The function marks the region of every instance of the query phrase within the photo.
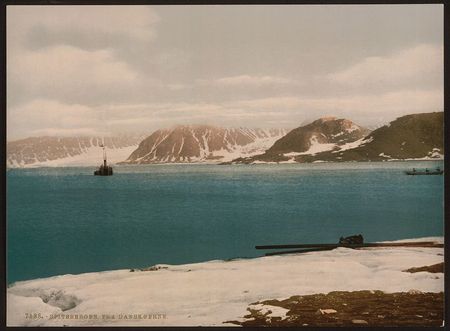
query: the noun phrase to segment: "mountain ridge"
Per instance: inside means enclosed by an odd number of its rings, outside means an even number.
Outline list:
[[[443,112],[412,114],[402,116],[379,128],[372,131],[362,128],[357,134],[340,141],[331,141],[323,142],[310,140],[310,146],[307,142],[305,136],[301,136],[302,133],[307,132],[309,128],[325,123],[319,119],[305,126],[294,129],[276,143],[263,154],[247,158],[238,158],[229,163],[242,163],[247,164],[252,163],[271,162],[294,163],[325,162],[366,161],[379,161],[421,159],[433,159],[442,158],[444,153],[443,136]],[[303,139],[300,144],[293,146],[292,137],[299,139],[299,135]],[[316,142],[316,150],[311,149],[311,142]],[[330,121],[349,121],[333,119]],[[349,123],[345,124],[348,128]]]
[[[350,120],[333,117],[324,117],[289,131],[285,129],[235,128],[226,128],[203,124],[179,125],[170,128],[157,130],[149,134],[121,135],[104,138],[109,164],[192,163],[244,164],[273,162],[280,163],[378,161],[443,158],[444,151],[443,136],[444,112],[404,115],[387,124],[372,131],[356,124]],[[103,138],[97,137],[62,137],[43,136],[28,138],[7,142],[7,168],[43,166],[97,166],[101,161],[101,145]]]
[[[109,162],[114,163],[121,161],[135,149],[144,136],[140,134],[135,135],[122,135],[107,137],[102,137],[94,136],[88,137],[84,136],[76,137],[45,136],[31,137],[7,142],[7,167],[11,168],[43,166],[77,166],[96,165],[102,162],[102,150],[100,146],[103,142],[105,145]]]
[[[274,141],[278,139],[286,133],[286,129],[277,129],[273,128],[267,129],[239,127],[241,128],[226,128],[208,125],[179,125],[168,129],[161,129],[154,132],[140,143],[138,147],[122,164],[179,163],[189,163],[206,162],[215,163],[227,160],[231,160],[236,157],[242,155],[252,155],[264,152]]]

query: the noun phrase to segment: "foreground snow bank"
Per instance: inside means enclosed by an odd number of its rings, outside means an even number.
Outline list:
[[[356,250],[343,248],[328,251],[227,261],[213,261],[202,263],[182,265],[161,265],[148,271],[138,271],[122,270],[74,275],[65,275],[16,283],[7,290],[7,322],[9,326],[62,325],[205,325],[223,325],[222,321],[241,320],[249,303],[272,298],[287,298],[294,295],[303,295],[335,291],[380,290],[387,292],[401,292],[413,289],[425,292],[439,292],[444,290],[444,278],[442,273],[433,274],[426,272],[409,273],[402,270],[443,262],[443,248],[410,248],[396,247],[392,248],[376,248]],[[430,240],[442,242],[443,238],[422,238],[423,241]]]

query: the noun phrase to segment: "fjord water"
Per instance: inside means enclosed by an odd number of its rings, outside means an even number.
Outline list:
[[[8,282],[65,274],[151,266],[158,263],[178,264],[211,260],[262,256],[263,252],[254,249],[254,245],[300,243],[336,243],[339,237],[362,233],[367,242],[443,235],[443,176],[408,176],[403,173],[405,169],[443,166],[443,161],[412,162],[230,165],[172,165],[116,166],[114,175],[110,177],[93,176],[94,168],[56,168],[10,169],[7,173],[7,266]]]

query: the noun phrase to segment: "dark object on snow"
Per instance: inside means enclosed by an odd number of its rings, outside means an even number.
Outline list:
[[[103,148],[103,164],[97,169],[99,170],[94,171],[94,175],[101,176],[109,176],[113,175],[113,172],[112,167],[107,165],[107,161],[105,148],[104,144],[103,144],[99,146]]]
[[[364,243],[364,240],[362,235],[360,233],[359,235],[355,235],[347,237],[341,237],[339,241],[339,244],[346,245],[359,245]]]
[[[311,252],[328,251],[337,248],[336,246],[334,247],[322,247],[318,248],[302,249],[297,250],[281,251],[266,253],[265,252],[265,256],[279,255],[297,253],[306,253]]]
[[[273,245],[263,245],[255,246],[256,249],[291,249],[298,248],[295,250],[273,252],[265,254],[266,256],[299,253],[304,253],[322,251],[332,250],[339,247],[343,247],[357,249],[371,247],[417,247],[440,248],[444,246],[442,243],[437,243],[432,241],[414,242],[396,242],[364,243],[363,236],[360,234],[347,237],[341,237],[338,244],[331,244],[327,243],[323,244],[295,244]]]
[[[367,247],[425,247],[442,248],[444,245],[441,243],[436,243],[432,241],[425,241],[421,242],[392,242],[382,243],[384,242],[376,243],[350,244],[297,244],[277,245],[273,245],[255,246],[256,249],[281,249],[304,248],[328,248],[332,249],[340,247],[360,248]]]

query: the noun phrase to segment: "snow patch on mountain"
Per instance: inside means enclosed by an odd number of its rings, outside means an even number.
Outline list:
[[[310,146],[308,150],[304,152],[295,152],[285,153],[284,156],[289,156],[308,155],[314,155],[321,152],[332,150],[338,145],[334,143],[320,143],[316,135],[313,135],[310,139]]]
[[[282,137],[284,131],[278,135],[273,136],[261,137],[254,137],[254,142],[248,144],[243,146],[235,145],[228,145],[226,150],[223,148],[217,151],[212,151],[212,156],[215,157],[220,158],[221,162],[225,162],[230,161],[236,158],[244,156],[251,156],[259,154],[267,149],[275,143],[275,141]]]
[[[282,163],[295,163],[295,157],[301,155],[315,155],[322,152],[328,151],[332,151],[332,153],[337,153],[343,151],[352,149],[363,145],[372,141],[373,139],[372,137],[368,138],[367,137],[359,139],[355,141],[346,143],[342,145],[335,143],[320,143],[315,135],[313,135],[310,140],[310,147],[307,151],[303,152],[296,152],[284,153],[283,155],[287,157],[293,157],[289,161],[279,162]],[[349,131],[351,132],[355,130]]]
[[[363,138],[362,138],[353,142],[350,142],[343,145],[338,146],[339,148],[340,149],[336,150],[332,152],[335,153],[342,151],[353,149],[357,147],[362,146],[372,141],[373,141],[373,137],[368,137],[370,138],[365,137]]]
[[[137,147],[139,142],[143,139],[144,135],[123,135],[114,137],[32,137],[7,143],[7,168],[53,167],[76,166],[96,166],[102,163],[103,151],[101,147],[104,143],[107,155],[108,163],[113,164],[125,160]]]
[[[102,157],[103,153],[102,148],[98,147],[89,147],[91,148],[84,149],[82,153],[77,155],[71,156],[64,158],[52,160],[41,162],[38,161],[34,163],[27,165],[20,164],[19,167],[26,167],[30,168],[35,167],[74,167],[95,166],[99,165],[103,162]],[[131,146],[120,148],[115,149],[111,148],[106,148],[106,151],[108,164],[115,164],[124,160],[137,148],[137,144]]]

